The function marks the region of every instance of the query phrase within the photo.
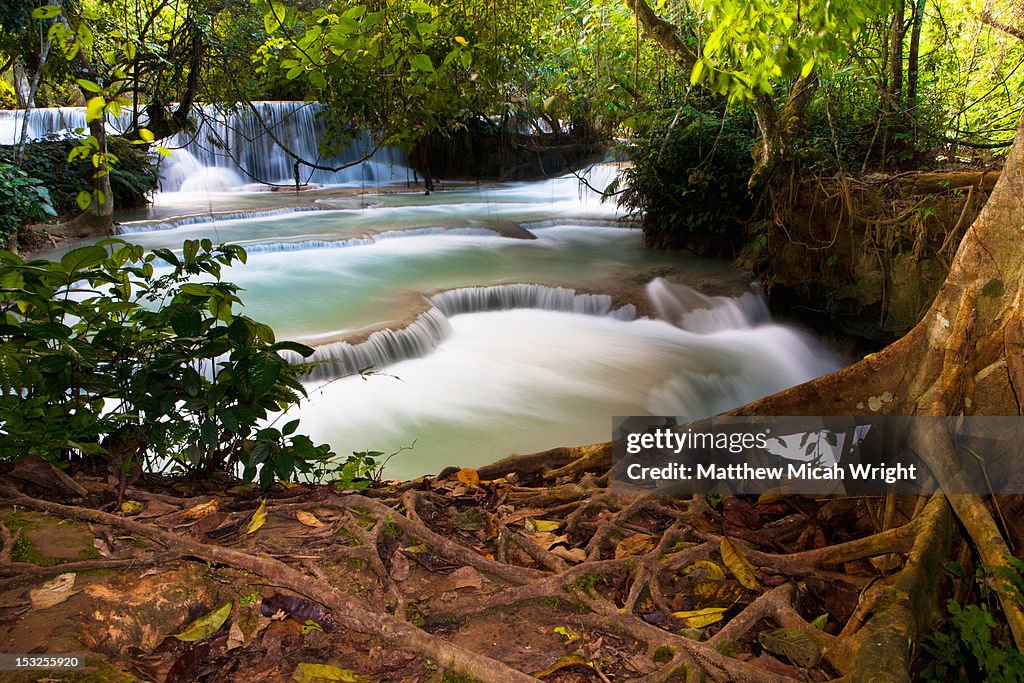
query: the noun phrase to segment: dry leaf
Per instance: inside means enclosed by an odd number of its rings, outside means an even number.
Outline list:
[[[821,660],[824,653],[821,642],[816,638],[800,630],[784,628],[778,628],[760,632],[758,639],[763,648],[774,654],[786,656],[794,665],[804,668],[814,668]]]
[[[73,591],[76,578],[76,573],[64,573],[36,588],[29,591],[29,595],[33,608],[40,610],[52,607],[63,602],[79,591]]]
[[[587,554],[585,550],[581,548],[570,549],[560,546],[558,546],[551,549],[550,552],[557,557],[573,563],[579,563],[586,560]]]
[[[480,477],[476,470],[472,468],[463,468],[457,474],[458,481],[469,487],[475,487],[480,485]]]
[[[745,589],[733,582],[713,581],[703,581],[696,584],[689,589],[692,596],[697,600],[698,604],[706,604],[710,603],[719,604],[736,602],[744,595]]]
[[[182,512],[181,516],[187,519],[199,519],[219,509],[219,499],[214,498],[205,503],[199,504]]]
[[[390,573],[391,578],[397,582],[401,582],[407,579],[410,573],[410,568],[408,559],[400,549],[394,552],[391,558],[390,564],[391,568]]]
[[[671,615],[682,621],[690,628],[702,628],[717,622],[721,620],[727,608],[719,607],[712,607],[696,610],[675,612]]]
[[[564,535],[558,535],[548,532],[540,532],[532,533],[524,532],[525,536],[546,550],[550,549],[554,546],[560,544],[568,544],[568,537]]]
[[[560,658],[551,666],[544,670],[532,673],[531,675],[539,679],[549,676],[559,670],[565,668],[572,666],[580,666],[593,669],[592,664],[578,655],[568,655]]]
[[[758,589],[760,585],[760,579],[756,569],[729,538],[723,538],[720,547],[720,551],[724,563],[743,587],[752,590]]]
[[[707,560],[699,560],[681,570],[683,575],[687,575],[698,570],[702,571],[705,579],[713,581],[720,581],[726,578],[724,571],[716,564]]]
[[[655,547],[656,543],[654,536],[647,534],[635,534],[635,535],[622,539],[616,546],[614,554],[615,559],[639,555],[647,553]]]
[[[296,519],[305,526],[317,528],[326,526],[325,524],[312,513],[304,511],[297,511],[295,514]]]
[[[481,588],[483,584],[483,577],[475,568],[468,566],[463,566],[451,573],[441,584],[441,588],[440,592],[444,592],[466,588]]]
[[[267,518],[266,505],[266,499],[262,499],[260,505],[254,512],[250,519],[246,530],[246,534],[250,534],[255,532],[265,524]]]
[[[230,625],[229,630],[228,637],[225,649],[229,651],[241,647],[245,644],[245,636],[237,620]]]

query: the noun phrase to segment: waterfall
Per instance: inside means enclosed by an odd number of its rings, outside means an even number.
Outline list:
[[[674,284],[662,278],[656,278],[647,285],[647,294],[658,317],[685,330],[705,334],[726,330],[756,327],[771,322],[771,316],[763,297],[753,292],[745,293],[737,298],[704,295],[684,285]]]
[[[356,344],[340,341],[318,346],[312,356],[304,361],[294,353],[284,355],[292,362],[321,362],[306,378],[313,380],[323,380],[355,374],[367,369],[377,370],[400,361],[423,357],[437,348],[452,333],[448,318],[461,314],[528,308],[631,320],[635,318],[635,307],[630,304],[613,310],[612,298],[606,295],[578,294],[572,289],[548,287],[534,284],[511,284],[488,287],[473,287],[450,290],[430,297],[431,307],[407,326],[398,330],[386,329],[374,332],[364,341]]]
[[[361,343],[335,342],[317,347],[314,354],[303,362],[320,362],[308,375],[306,379],[321,380],[351,375],[370,369],[377,370],[400,361],[424,356],[432,351],[451,334],[451,327],[446,316],[434,307],[416,317],[413,322],[404,328],[396,330],[387,329],[376,331]],[[303,361],[296,354],[288,354],[287,358],[292,362]]]
[[[447,316],[470,313],[529,308],[602,316],[609,315],[621,320],[632,320],[635,316],[635,307],[629,305],[613,310],[612,298],[607,295],[579,294],[573,289],[549,287],[535,284],[512,284],[484,287],[473,287],[451,290],[432,296],[429,301]]]
[[[161,142],[172,150],[172,158],[160,160],[161,171],[160,190],[165,191],[231,191],[253,183],[293,185],[295,180],[294,159],[275,139],[305,161],[326,167],[335,167],[358,160],[374,149],[367,134],[355,139],[347,149],[335,155],[324,156],[319,149],[327,129],[319,115],[323,108],[319,104],[290,101],[252,102],[252,108],[227,108],[215,105],[200,105],[193,114],[194,130],[179,133]],[[299,165],[301,183],[336,185],[406,181],[408,177],[404,156],[394,148],[381,148],[370,159],[340,171],[314,170],[306,165]],[[38,140],[57,135],[74,134],[74,129],[86,127],[84,108],[78,107],[33,109],[29,118],[28,139]],[[0,144],[17,144],[25,110],[2,110],[0,114]],[[127,111],[117,118],[108,118],[107,126],[112,133],[121,133],[131,122],[131,112]]]

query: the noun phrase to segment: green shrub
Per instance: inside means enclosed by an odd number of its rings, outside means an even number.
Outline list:
[[[266,487],[277,478],[286,480],[333,456],[328,445],[315,446],[308,437],[297,433],[298,419],[279,428],[265,424],[269,416],[302,400],[305,392],[299,378],[309,366],[288,363],[279,352],[288,350],[307,358],[313,349],[293,342],[276,342],[271,328],[235,312],[238,287],[220,280],[221,268],[247,257],[238,246],[213,246],[209,240],[187,241],[180,256],[165,249],[146,254],[142,248],[115,238],[67,252],[59,262],[26,261],[7,251],[0,253],[0,461],[35,454],[57,463],[108,458],[123,467],[142,460],[150,468],[195,473],[217,470],[241,471],[246,482],[257,478]],[[157,275],[158,258],[171,266],[165,274]]]
[[[30,175],[40,180],[50,190],[54,207],[62,215],[77,214],[79,210],[76,201],[77,193],[91,189],[91,178],[95,170],[90,161],[82,160],[68,163],[68,154],[77,144],[77,138],[70,137],[62,139],[34,142],[26,145],[20,167]],[[118,158],[117,164],[111,169],[110,176],[115,208],[120,209],[144,206],[148,201],[148,195],[157,187],[158,171],[152,156],[141,146],[134,145],[124,138],[112,136],[108,138],[108,151]],[[0,147],[0,161],[14,162],[16,149],[12,146]]]
[[[754,205],[746,189],[752,166],[753,128],[748,116],[736,114],[723,119],[690,109],[682,112],[673,122],[664,121],[642,134],[633,155],[633,166],[624,172],[625,189],[620,199],[620,205],[644,217],[645,241],[652,246],[668,248],[685,247],[694,236],[717,238],[720,243],[739,248],[743,226],[753,212]]]
[[[56,216],[49,191],[40,181],[14,166],[0,162],[0,243],[22,225],[33,222],[44,222]]]

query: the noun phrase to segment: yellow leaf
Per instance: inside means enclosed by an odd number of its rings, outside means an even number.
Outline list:
[[[356,674],[351,670],[324,664],[306,663],[300,663],[293,673],[292,678],[299,683],[361,683],[372,679]]]
[[[480,485],[480,478],[476,470],[472,468],[463,468],[457,474],[457,480],[468,487],[474,487]]]
[[[717,607],[696,610],[675,612],[674,611],[673,616],[682,621],[690,628],[702,628],[717,622],[721,620],[727,608]]]
[[[465,37],[461,36],[456,36],[455,35],[454,40],[461,45],[465,46],[469,44],[467,39]]]
[[[760,587],[760,579],[756,569],[729,538],[723,538],[720,547],[720,551],[724,563],[744,588],[755,590]]]
[[[579,638],[580,636],[567,627],[565,626],[558,626],[553,629],[553,633],[559,634],[565,637],[570,642]]]
[[[525,526],[528,531],[535,532],[552,532],[558,529],[561,523],[547,520],[537,520],[528,518],[525,522]]]
[[[305,526],[314,527],[316,528],[325,526],[326,525],[313,514],[305,511],[297,511],[295,514],[296,519]]]
[[[682,570],[682,574],[687,575],[694,571],[701,569],[704,571],[704,575],[707,580],[720,581],[726,578],[724,571],[715,563],[705,560],[699,560],[690,565]]]
[[[558,535],[548,532],[527,533],[524,535],[529,538],[546,550],[550,550],[553,546],[568,543],[568,537],[564,535]]]
[[[191,642],[203,640],[215,634],[226,621],[233,607],[233,602],[229,601],[216,609],[188,624],[182,632],[173,635],[173,637],[186,642]]]
[[[142,511],[143,507],[144,507],[142,503],[135,501],[124,501],[121,505],[121,512],[126,515],[135,515]]]
[[[614,554],[615,559],[639,555],[647,553],[655,547],[656,543],[654,536],[647,534],[636,534],[620,541],[616,546]]]
[[[572,666],[580,666],[593,669],[593,664],[589,662],[578,655],[568,655],[560,658],[551,666],[544,670],[532,673],[531,675],[540,679],[547,677],[559,670],[565,668]]]
[[[259,507],[254,512],[250,519],[246,532],[247,535],[255,532],[265,524],[267,518],[266,505],[266,499],[262,499]]]

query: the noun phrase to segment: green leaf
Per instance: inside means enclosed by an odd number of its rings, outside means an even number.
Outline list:
[[[94,82],[86,79],[76,79],[76,83],[78,84],[80,88],[86,91],[94,93],[100,93],[102,90],[100,86]]]
[[[216,609],[192,622],[181,632],[173,635],[173,637],[185,642],[203,641],[219,631],[229,616],[233,607],[233,601],[228,601]]]
[[[60,15],[62,10],[59,6],[47,5],[33,9],[31,13],[32,18],[39,20],[52,19]]]
[[[90,207],[92,203],[92,196],[90,192],[86,191],[80,191],[76,196],[76,203],[80,210],[84,211]]]
[[[410,64],[415,70],[428,73],[434,73],[434,68],[431,60],[428,55],[421,53],[416,55],[411,59]]]
[[[70,274],[96,265],[102,262],[107,256],[106,250],[102,247],[92,245],[71,250],[64,255],[61,259],[61,266],[64,271]]]
[[[102,96],[98,96],[89,99],[86,106],[86,121],[91,122],[100,119],[103,115],[104,109],[107,103],[107,101]]]

